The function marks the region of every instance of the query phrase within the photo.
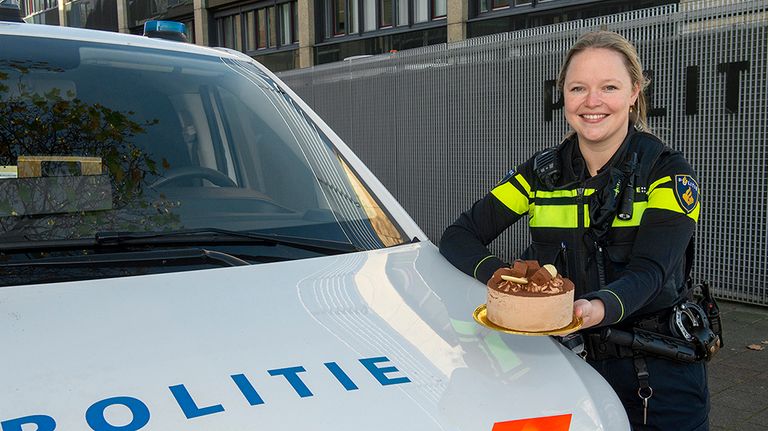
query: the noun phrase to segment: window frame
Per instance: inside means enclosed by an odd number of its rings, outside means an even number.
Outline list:
[[[299,44],[298,37],[298,0],[269,0],[232,8],[225,8],[213,13],[213,19],[216,31],[216,36],[215,40],[217,45],[238,50],[250,56],[262,55],[274,52],[297,49]],[[240,16],[240,31],[233,31],[235,38],[239,39],[239,46],[227,46],[225,27],[228,17]],[[290,43],[281,43],[284,35],[283,22],[283,9],[285,4],[289,4],[287,22],[290,27],[287,33],[290,39]],[[254,46],[250,48],[249,33],[249,27],[253,27],[254,39]],[[261,32],[260,14],[263,10],[265,32]]]
[[[316,21],[322,23],[317,34],[320,41],[318,45],[329,43],[336,43],[340,39],[348,39],[374,37],[386,34],[405,32],[423,28],[444,26],[447,19],[448,0],[443,0],[446,2],[444,15],[436,15],[436,2],[441,0],[425,0],[427,7],[427,21],[415,22],[415,0],[391,0],[391,22],[385,23],[384,19],[383,8],[385,0],[372,0],[375,7],[375,15],[373,19],[376,28],[372,30],[366,30],[365,21],[366,17],[365,12],[366,0],[344,0],[346,13],[345,18],[345,28],[343,32],[337,30],[337,9],[335,5],[340,0],[323,0],[322,5],[316,13]],[[357,25],[355,31],[350,31],[350,18],[353,11],[357,14]],[[407,22],[402,22],[401,8],[404,3],[406,10],[404,14]],[[351,7],[354,2],[356,8]]]

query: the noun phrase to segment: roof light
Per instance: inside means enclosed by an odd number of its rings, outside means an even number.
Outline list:
[[[187,42],[186,31],[186,27],[183,23],[172,21],[147,21],[144,26],[144,34],[142,35],[152,38],[159,38],[183,42]]]
[[[18,0],[0,0],[0,21],[21,22],[25,22],[22,20],[20,8]]]

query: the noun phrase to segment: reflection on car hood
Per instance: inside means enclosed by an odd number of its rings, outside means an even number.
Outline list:
[[[471,319],[474,308],[485,301],[485,288],[449,265],[430,242],[387,249],[282,263],[71,283],[0,288],[0,345],[5,346],[1,363],[0,420],[36,423],[52,418],[58,429],[87,429],[94,421],[119,426],[131,423],[134,429],[181,430],[321,429],[326,430],[491,430],[496,423],[534,417],[570,415],[570,430],[629,429],[620,404],[605,382],[581,360],[548,337],[525,337],[498,333],[479,326]]]

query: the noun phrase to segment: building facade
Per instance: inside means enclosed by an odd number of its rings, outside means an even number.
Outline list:
[[[241,51],[255,58],[274,71],[280,71],[334,62],[361,55],[372,55],[462,40],[467,38],[524,29],[579,19],[589,18],[677,2],[666,0],[316,0],[20,0],[23,18],[30,23],[70,26],[141,34],[146,21],[154,19],[176,20],[187,24],[187,38],[194,43],[211,46],[224,46]]]

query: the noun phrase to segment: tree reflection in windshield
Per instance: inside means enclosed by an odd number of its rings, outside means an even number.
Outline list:
[[[158,164],[167,165],[165,160],[155,160],[133,143],[133,139],[158,123],[157,119],[140,123],[131,119],[133,111],[121,112],[99,103],[89,104],[77,98],[72,90],[48,78],[49,88],[35,88],[30,78],[36,73],[55,76],[63,70],[45,63],[2,60],[0,64],[0,118],[4,119],[0,131],[0,166],[14,167],[17,174],[0,179],[0,227],[7,237],[22,237],[29,240],[80,237],[101,230],[152,230],[175,229],[179,227],[178,217],[172,214],[173,203],[165,199],[146,200],[144,193],[148,177],[158,173]],[[96,159],[96,169],[83,168]]]

